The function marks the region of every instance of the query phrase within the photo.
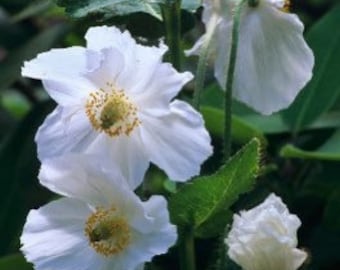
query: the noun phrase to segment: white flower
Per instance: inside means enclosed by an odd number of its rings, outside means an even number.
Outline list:
[[[36,270],[127,270],[142,269],[145,262],[150,261],[153,256],[165,253],[176,242],[177,234],[175,226],[170,224],[166,200],[160,196],[152,196],[148,201],[142,202],[130,189],[116,170],[104,171],[99,164],[79,155],[48,160],[43,163],[39,176],[41,183],[53,191],[68,197],[56,200],[36,210],[31,210],[29,214],[21,236],[22,250],[27,260],[33,263]]]
[[[23,76],[40,79],[48,93],[59,105],[47,118],[37,133],[38,155],[41,160],[61,155],[69,152],[99,154],[102,160],[118,164],[133,189],[140,184],[150,161],[165,171],[172,180],[184,181],[199,173],[201,163],[212,153],[209,135],[204,127],[202,116],[186,103],[178,100],[171,101],[185,84],[193,78],[190,72],[178,73],[169,63],[162,63],[162,58],[167,49],[164,44],[159,47],[148,47],[136,44],[128,32],[120,32],[116,27],[91,27],[86,35],[87,47],[72,47],[64,49],[54,49],[38,55],[35,59],[25,63],[22,72]]]
[[[228,254],[230,258],[238,264],[245,270],[296,270],[303,263],[307,256],[305,252],[297,248],[297,230],[301,223],[299,219],[296,215],[290,214],[286,206],[279,197],[272,193],[263,203],[254,208],[247,211],[243,211],[238,215],[234,215],[232,227],[225,242],[229,247]]]
[[[276,0],[259,0],[257,7],[251,7],[245,2],[241,15],[239,33],[239,43],[234,76],[233,93],[234,97],[259,112],[267,115],[287,107],[291,104],[299,92],[311,78],[314,61],[314,55],[304,40],[303,35],[303,24],[296,15],[285,12],[286,7],[290,1]],[[215,31],[211,43],[211,48],[215,58],[215,76],[223,89],[225,89],[229,60],[233,14],[235,7],[242,0],[204,0],[203,21],[206,25],[207,31]],[[187,54],[198,54],[204,39],[204,35]]]

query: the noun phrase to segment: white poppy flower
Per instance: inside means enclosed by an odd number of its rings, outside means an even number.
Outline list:
[[[303,35],[304,26],[295,14],[290,14],[285,11],[290,1],[276,0],[258,0],[258,6],[252,7],[245,3],[241,12],[238,44],[233,87],[233,97],[259,112],[267,115],[287,107],[292,103],[299,92],[312,77],[312,69],[314,65],[314,55],[304,40]],[[214,35],[211,42],[211,47],[215,60],[215,76],[223,89],[225,89],[231,43],[233,13],[236,4],[239,4],[241,0],[204,0],[203,21],[206,25],[207,31],[214,29]],[[187,54],[198,54],[204,39],[204,35]]]
[[[286,206],[279,197],[272,193],[263,203],[254,208],[247,211],[243,211],[238,215],[234,215],[232,227],[225,242],[229,247],[228,254],[230,258],[238,264],[245,270],[295,270],[299,268],[305,260],[307,256],[305,252],[297,248],[297,230],[301,223],[299,219],[296,215],[290,214]]]
[[[31,210],[29,214],[21,236],[22,250],[27,260],[33,263],[36,270],[128,270],[143,269],[144,263],[151,260],[153,256],[166,253],[169,247],[176,242],[177,234],[175,226],[170,224],[166,200],[160,196],[152,196],[148,201],[142,202],[126,184],[117,170],[105,171],[101,169],[101,165],[80,155],[78,156],[70,156],[44,161],[39,176],[41,183],[53,191],[68,197],[56,200],[36,210]]]
[[[123,32],[114,27],[91,27],[86,35],[87,47],[72,47],[64,49],[54,49],[39,55],[34,59],[25,63],[21,75],[42,80],[45,88],[49,94],[59,105],[47,118],[37,133],[38,155],[41,160],[61,155],[69,152],[99,154],[102,160],[118,164],[133,189],[140,184],[150,161],[165,171],[172,180],[184,181],[199,173],[201,163],[212,153],[209,135],[205,128],[201,115],[185,102],[173,99],[184,85],[194,77],[189,72],[179,73],[168,63],[162,63],[162,58],[168,47],[162,44],[158,47],[148,47],[137,44],[127,31]]]

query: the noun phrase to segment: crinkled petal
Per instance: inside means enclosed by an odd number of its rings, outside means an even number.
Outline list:
[[[82,202],[69,198],[65,198],[50,203],[36,210],[31,210],[29,214],[20,240],[22,244],[21,249],[28,261],[32,262],[37,270],[55,269],[62,270],[83,270],[104,269],[103,266],[108,263],[95,253],[89,245],[84,232],[84,224],[87,218],[91,213],[90,209]]]
[[[56,193],[81,200],[94,206],[112,206],[113,204],[118,208],[128,210],[126,215],[134,214],[136,210],[141,210],[137,207],[139,200],[128,186],[119,169],[113,164],[108,165],[98,156],[79,154],[69,154],[57,158],[45,160],[41,168],[39,175],[40,183]],[[132,207],[127,208],[128,204],[134,204],[135,211]],[[131,203],[125,203],[128,199]]]
[[[279,269],[286,270],[296,270],[303,262],[307,257],[305,252],[296,248],[297,244],[297,230],[301,223],[297,216],[289,213],[287,206],[283,203],[281,199],[272,193],[263,203],[247,211],[242,211],[239,215],[235,214],[231,229],[226,240],[229,247],[228,253],[229,257],[240,265],[244,270],[260,270],[264,269],[273,270]]]
[[[296,248],[292,250],[292,255],[291,253],[292,259],[292,268],[294,269],[298,269],[306,260],[308,256],[306,252],[302,250]]]
[[[210,137],[204,126],[202,118],[191,106],[184,102],[177,100],[170,104],[171,113],[161,117],[155,118],[150,115],[144,114],[142,119],[143,125],[141,129],[141,135],[143,142],[152,162],[165,171],[170,178],[176,181],[184,181],[188,180],[193,176],[199,174],[201,164],[212,154],[212,148],[210,144]]]
[[[124,177],[128,183],[131,189],[134,189],[142,183],[146,171],[149,166],[150,159],[142,143],[139,128],[132,132],[129,136],[123,135],[113,138],[110,137],[105,134],[101,134],[95,142],[89,149],[87,153],[97,154],[110,166],[113,164],[119,167]]]
[[[236,98],[262,114],[270,114],[287,107],[291,104],[299,92],[311,78],[314,61],[313,53],[307,45],[303,38],[303,26],[297,16],[279,11],[276,7],[262,3],[256,9],[246,8],[241,18],[239,44],[235,71],[235,75],[233,93]],[[215,71],[216,76],[223,89],[225,86],[228,63],[219,56],[230,51],[230,41],[231,25],[226,21],[220,29],[218,43],[221,42],[218,49]],[[228,54],[225,58],[229,58]]]
[[[167,209],[167,203],[163,196],[152,196],[149,200],[143,203],[144,213],[136,213],[135,219],[130,219],[129,223],[133,231],[133,237],[134,241],[132,242],[121,256],[115,258],[111,263],[112,269],[116,269],[117,265],[124,266],[122,269],[133,269],[142,263],[150,261],[154,256],[166,253],[169,248],[170,247],[175,244],[177,237],[177,231],[174,225],[170,224],[169,217],[169,213]]]
[[[118,90],[123,89],[120,76],[125,66],[125,62],[124,55],[118,50],[114,48],[105,48],[101,50],[101,58],[102,58],[100,67],[86,74],[86,77],[95,84],[99,88],[94,90],[102,89],[107,91]]]
[[[40,160],[57,156],[70,152],[78,152],[85,151],[98,135],[98,133],[94,131],[88,120],[84,110],[81,108],[64,108],[59,106],[49,115],[48,115],[44,122],[37,132],[35,139],[38,149],[38,156]]]
[[[128,31],[121,32],[117,27],[99,26],[101,27],[93,27],[89,29],[85,37],[87,41],[87,46],[89,49],[98,51],[109,48],[113,48],[116,49],[122,53],[124,58],[124,66],[119,76],[119,87],[123,88],[128,93],[143,93],[148,87],[149,82],[153,75],[154,71],[158,68],[164,54],[167,50],[167,46],[161,43],[159,47],[148,47],[137,44]]]
[[[87,50],[81,47],[71,47],[64,49],[54,49],[44,53],[39,54],[36,58],[25,62],[22,71],[22,76],[43,80],[44,85],[50,96],[58,103],[64,105],[78,104],[80,98],[85,96],[96,87],[82,75],[89,71],[93,70],[99,67],[100,63],[100,55],[93,51]]]
[[[190,72],[179,73],[173,68],[171,64],[165,63],[160,63],[152,75],[148,85],[143,92],[140,93],[135,96],[134,99],[137,105],[141,111],[146,112],[146,111],[154,116],[159,116],[163,114],[168,114],[169,112],[170,101],[176,96],[185,84],[192,80],[193,76]]]

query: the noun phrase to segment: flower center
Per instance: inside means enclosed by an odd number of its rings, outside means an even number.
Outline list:
[[[129,245],[131,238],[131,233],[127,222],[124,217],[121,216],[116,213],[116,209],[114,207],[107,209],[101,208],[97,208],[96,212],[90,215],[87,220],[85,226],[85,233],[89,240],[90,245],[94,248],[96,252],[107,257],[113,255],[117,254],[121,252]]]
[[[290,10],[291,4],[289,0],[285,0],[284,3],[283,8],[282,6],[282,11],[289,12]]]
[[[137,116],[137,108],[129,99],[126,95],[123,90],[117,90],[110,84],[107,85],[111,87],[111,91],[106,91],[102,89],[99,90],[90,94],[85,106],[87,115],[94,129],[98,131],[103,132],[112,137],[118,136],[122,134],[128,135],[132,132],[134,128],[138,126],[140,122]]]

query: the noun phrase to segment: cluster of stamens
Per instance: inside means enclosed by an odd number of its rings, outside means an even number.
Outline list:
[[[122,134],[130,135],[134,128],[138,126],[140,122],[137,116],[137,108],[128,98],[123,90],[117,90],[112,84],[108,83],[107,86],[108,90],[100,89],[97,91],[90,94],[85,106],[86,113],[91,123],[95,130],[105,133],[112,137],[118,136]]]
[[[289,0],[285,0],[284,6],[283,6],[282,10],[286,12],[289,12],[291,7],[291,2]]]
[[[86,222],[85,227],[85,234],[87,237],[92,248],[94,248],[96,252],[107,257],[117,254],[123,251],[129,244],[131,240],[131,233],[127,222],[123,216],[117,214],[117,210],[113,207],[107,209],[101,208],[97,208],[95,212],[89,216]]]

